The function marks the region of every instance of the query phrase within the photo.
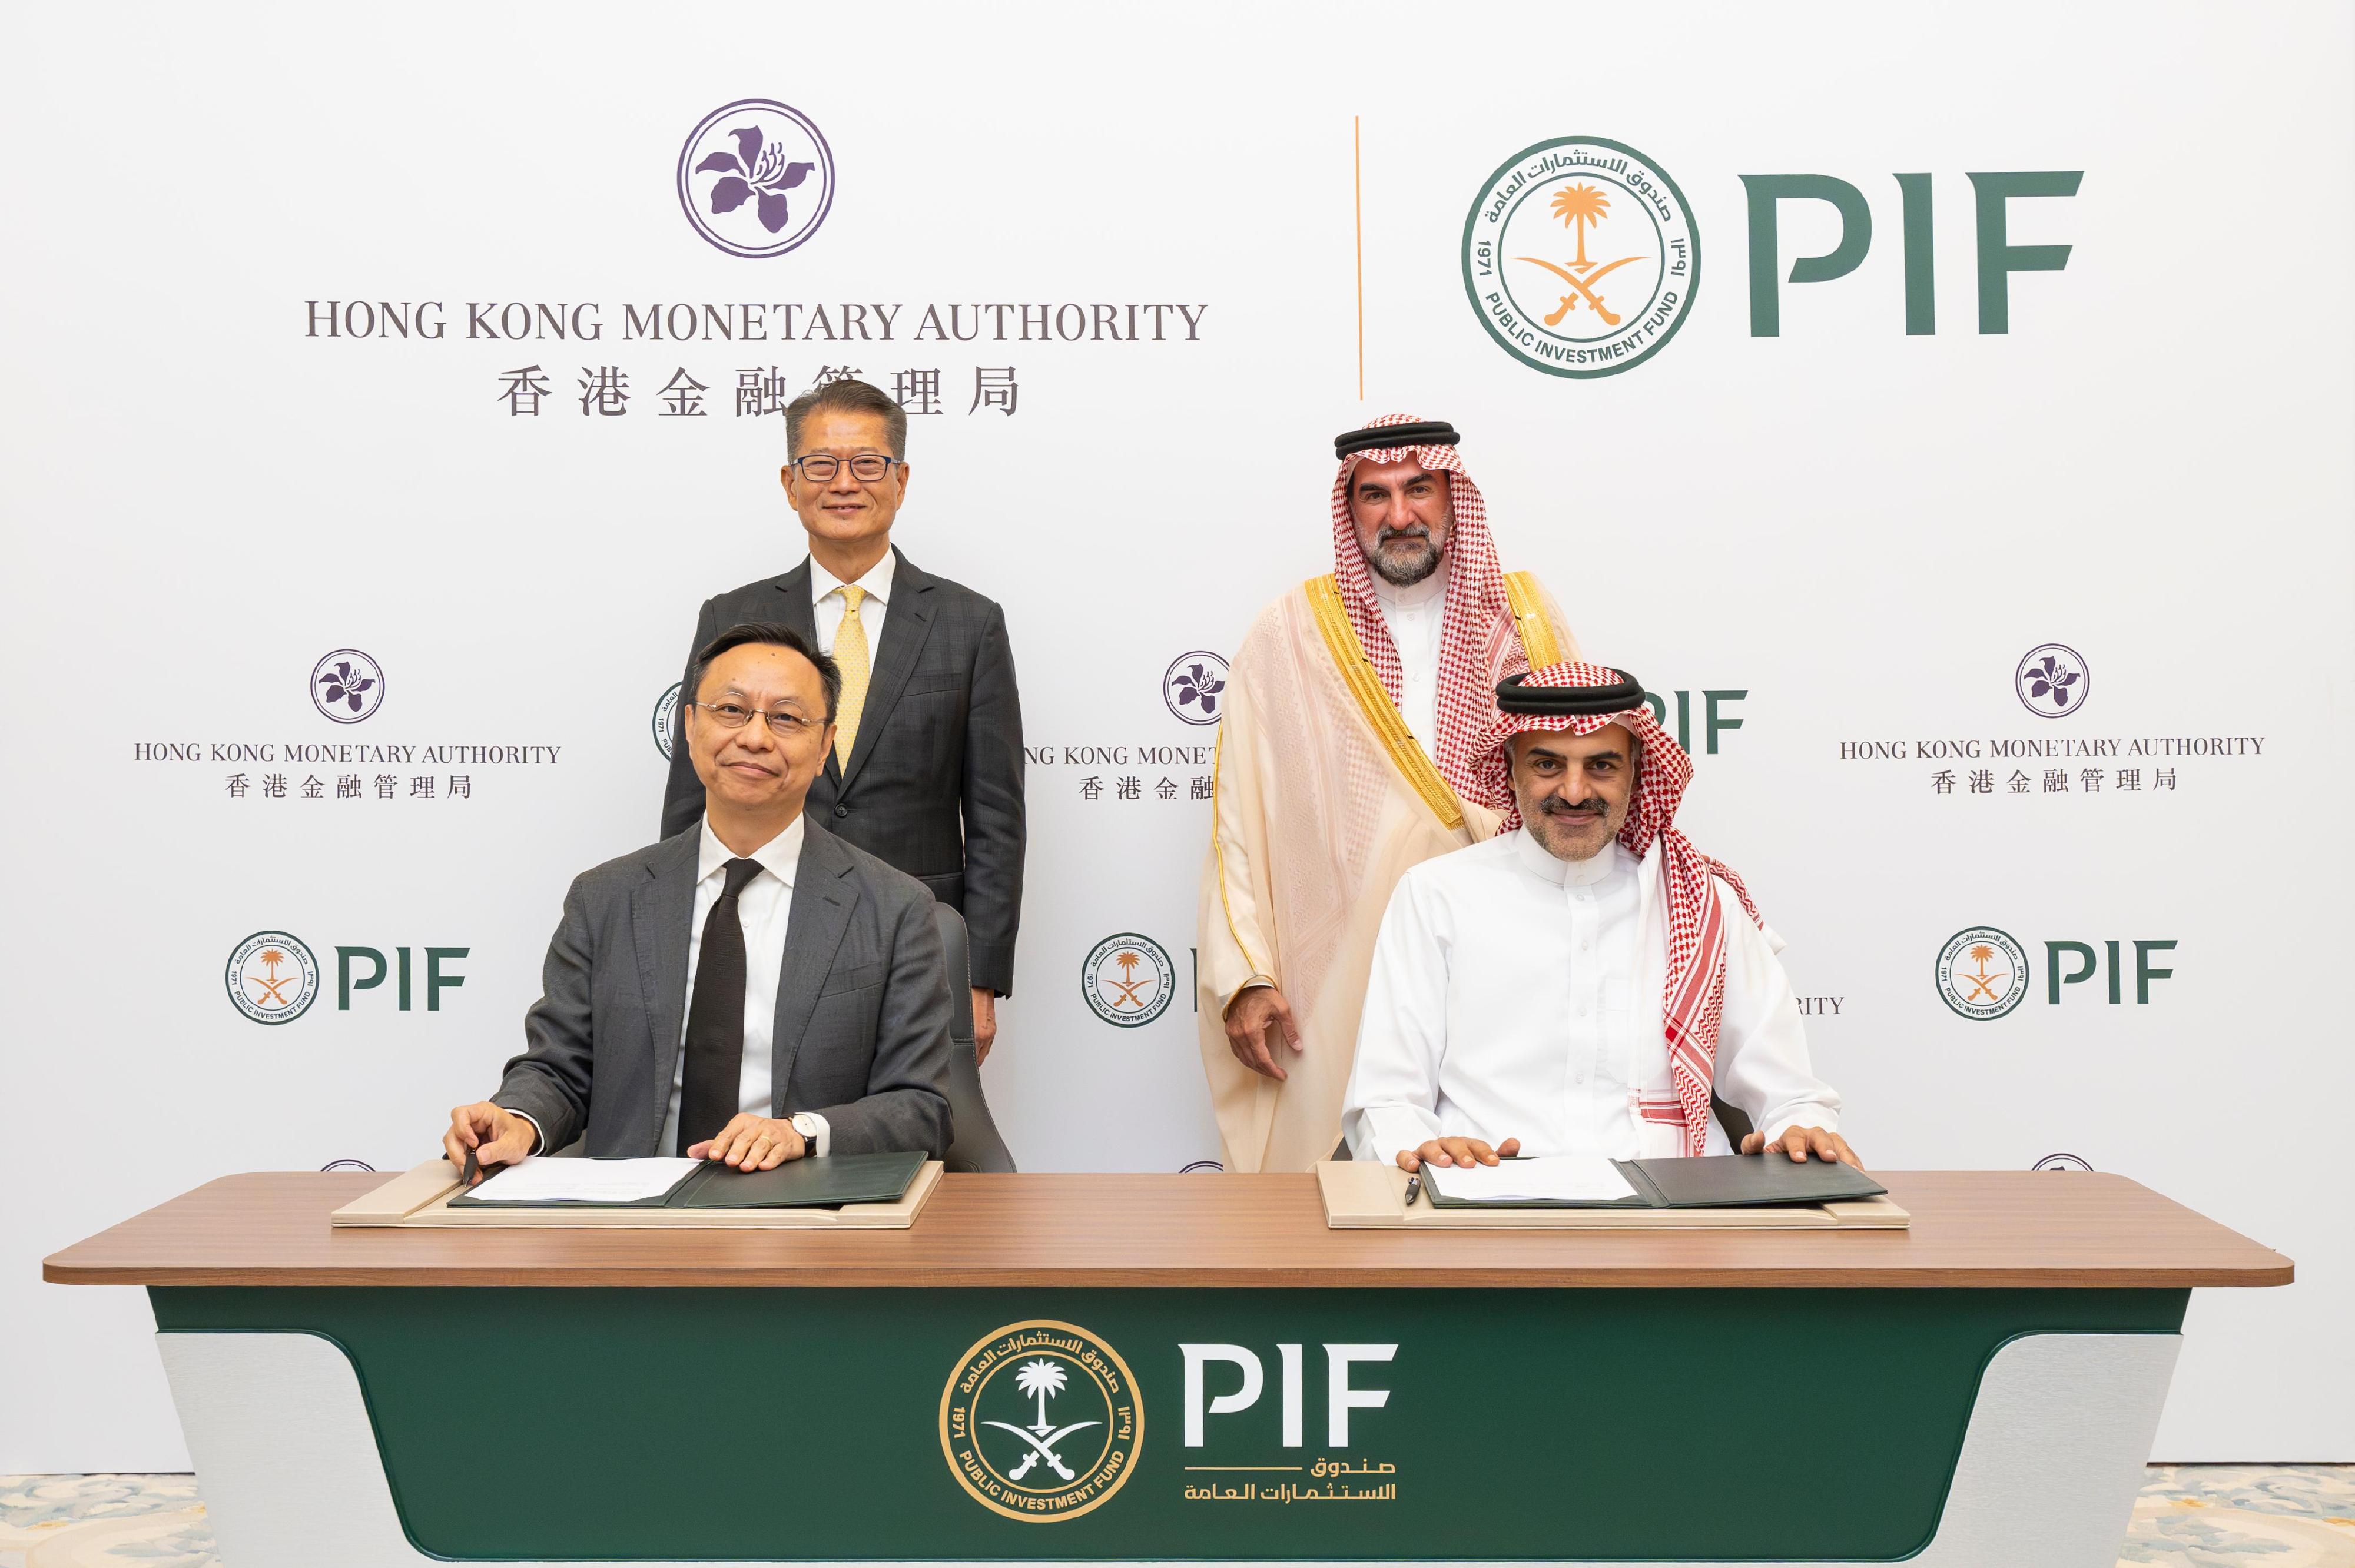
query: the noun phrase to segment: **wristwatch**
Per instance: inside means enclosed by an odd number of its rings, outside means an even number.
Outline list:
[[[818,1152],[818,1139],[819,1123],[817,1118],[809,1113],[796,1113],[789,1118],[791,1124],[805,1139],[805,1157],[815,1157]]]

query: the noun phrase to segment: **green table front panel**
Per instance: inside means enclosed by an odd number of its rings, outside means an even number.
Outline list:
[[[1985,1365],[2005,1340],[2026,1332],[2175,1332],[2189,1292],[2152,1290],[1280,1290],[413,1288],[171,1288],[150,1292],[165,1331],[310,1331],[340,1345],[355,1367],[402,1524],[420,1550],[458,1559],[1901,1559],[1934,1535]],[[1258,1359],[1263,1392],[1246,1408],[1207,1414],[1248,1375],[1231,1352],[1199,1357],[1199,1399],[1188,1401],[1185,1344],[1242,1347]],[[1347,1443],[1332,1444],[1329,1346],[1360,1347],[1340,1379],[1361,1403],[1346,1410]],[[1199,1446],[1188,1446],[1189,1403],[1200,1404]]]

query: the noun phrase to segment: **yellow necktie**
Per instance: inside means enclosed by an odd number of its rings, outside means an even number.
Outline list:
[[[867,590],[856,586],[844,586],[837,590],[845,606],[832,654],[840,668],[842,683],[837,712],[835,749],[838,766],[847,770],[853,750],[870,674],[870,655],[868,639],[859,610]]]

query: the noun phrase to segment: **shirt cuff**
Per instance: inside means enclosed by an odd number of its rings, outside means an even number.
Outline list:
[[[1348,1130],[1351,1154],[1356,1160],[1394,1164],[1399,1153],[1415,1150],[1423,1143],[1439,1136],[1434,1118],[1404,1106],[1385,1106],[1364,1107],[1355,1113],[1354,1123]]]
[[[527,1113],[514,1107],[501,1107],[510,1115],[526,1121],[533,1129],[534,1137],[531,1146],[527,1150],[527,1158],[539,1153],[544,1146],[544,1134],[537,1121]]]
[[[1275,989],[1277,981],[1263,973],[1253,972],[1228,997],[1222,1006],[1222,1012],[1231,1012],[1237,999],[1249,990],[1259,988]]]
[[[805,1154],[812,1157],[825,1157],[829,1154],[830,1127],[826,1118],[818,1113],[804,1112],[794,1115],[790,1119],[795,1129],[803,1134],[807,1145]]]

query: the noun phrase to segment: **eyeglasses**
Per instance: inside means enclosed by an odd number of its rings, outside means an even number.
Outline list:
[[[815,483],[828,483],[837,477],[844,461],[831,454],[809,454],[793,461],[792,465],[800,471],[805,479]],[[864,482],[872,482],[886,478],[898,461],[880,454],[862,453],[847,460],[853,477]]]
[[[692,703],[686,705],[704,710],[722,729],[734,730],[742,728],[756,716],[763,720],[770,733],[780,739],[793,739],[822,726],[816,722],[789,712],[765,712],[730,703],[713,704]]]

